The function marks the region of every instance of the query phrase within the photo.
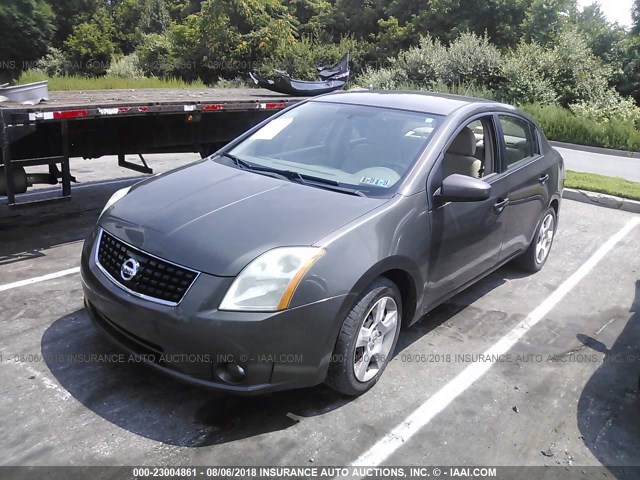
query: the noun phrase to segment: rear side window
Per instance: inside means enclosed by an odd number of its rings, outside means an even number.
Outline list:
[[[502,130],[505,147],[505,159],[507,168],[517,163],[522,160],[533,156],[538,150],[535,138],[533,126],[526,120],[514,117],[503,115],[499,115],[499,120]]]

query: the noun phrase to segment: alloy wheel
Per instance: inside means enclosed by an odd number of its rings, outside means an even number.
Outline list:
[[[353,368],[356,378],[361,382],[366,382],[372,379],[384,365],[392,349],[396,331],[398,327],[398,308],[394,299],[389,296],[383,296],[369,310],[359,331],[355,347]]]
[[[536,246],[536,260],[540,265],[544,262],[549,254],[555,233],[555,224],[553,215],[547,213],[542,223],[538,235]]]

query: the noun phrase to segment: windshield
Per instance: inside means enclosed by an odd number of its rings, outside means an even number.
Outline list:
[[[433,132],[444,118],[438,115],[366,106],[313,102],[308,102],[274,119],[228,152],[247,165],[293,172],[305,177],[325,180],[339,186],[354,189],[369,195],[387,195],[406,174],[428,142]]]

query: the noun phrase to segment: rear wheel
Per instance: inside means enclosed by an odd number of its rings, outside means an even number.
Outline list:
[[[551,249],[557,228],[557,216],[554,208],[551,207],[544,212],[541,220],[538,225],[535,235],[529,247],[516,261],[519,266],[528,271],[533,272],[537,272],[543,267],[547,260]]]
[[[326,382],[332,388],[344,394],[354,396],[362,394],[375,385],[386,367],[395,348],[400,331],[402,308],[401,296],[395,284],[387,279],[379,278],[361,296],[343,323],[334,351]]]

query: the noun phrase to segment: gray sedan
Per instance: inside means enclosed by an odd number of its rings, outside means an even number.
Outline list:
[[[549,255],[558,222],[564,178],[563,159],[549,144],[536,123],[512,106],[470,98],[430,94],[367,91],[339,93],[313,98],[273,116],[207,159],[119,191],[110,199],[83,249],[82,272],[86,308],[97,327],[135,358],[179,380],[230,392],[251,393],[312,386],[324,382],[346,395],[361,395],[377,382],[393,354],[401,327],[414,323],[438,305],[507,262],[514,261],[532,273],[541,269]]]

